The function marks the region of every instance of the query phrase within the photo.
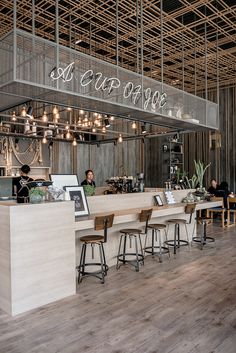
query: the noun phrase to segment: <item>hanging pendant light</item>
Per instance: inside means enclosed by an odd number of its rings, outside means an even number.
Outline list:
[[[67,122],[65,128],[67,130],[71,129],[70,128],[68,121]]]
[[[12,121],[16,121],[17,120],[15,111],[13,111],[12,118],[11,119]]]
[[[77,142],[76,138],[74,138],[72,144],[74,147],[77,146]]]
[[[26,117],[26,108],[24,105],[21,112],[21,116],[23,117]]]
[[[58,114],[58,109],[55,105],[52,112],[54,115]]]
[[[104,125],[102,128],[102,133],[106,133],[106,127]]]
[[[59,122],[57,121],[61,118],[60,117],[59,113],[55,113],[57,114],[54,114],[53,119],[54,122]]]
[[[78,125],[80,128],[82,125],[82,121],[80,117],[78,120],[77,126]]]
[[[66,139],[70,139],[71,137],[71,133],[68,131],[66,134]]]
[[[42,121],[45,122],[49,121],[48,120],[47,114],[45,110],[42,117]]]
[[[121,143],[123,142],[123,139],[121,134],[119,134],[118,142]]]
[[[131,125],[132,130],[133,129],[137,129],[137,124],[134,120]]]
[[[47,143],[46,133],[44,131],[44,136],[42,140],[42,143],[45,144]]]

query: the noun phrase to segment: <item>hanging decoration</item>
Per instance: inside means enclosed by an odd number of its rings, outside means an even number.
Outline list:
[[[37,140],[30,141],[30,142],[26,149],[24,150],[20,150],[20,140],[16,146],[14,139],[10,137],[9,138],[9,143],[10,141],[9,150],[10,154],[14,153],[14,155],[17,160],[21,165],[26,164],[30,166],[36,163],[37,162],[42,163],[42,150],[41,141]]]

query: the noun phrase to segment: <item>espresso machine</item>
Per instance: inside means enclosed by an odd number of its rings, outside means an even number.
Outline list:
[[[134,190],[137,192],[144,192],[144,173],[138,173],[137,176],[136,181],[134,186]]]

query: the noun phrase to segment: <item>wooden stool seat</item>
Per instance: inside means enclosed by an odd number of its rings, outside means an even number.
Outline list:
[[[171,219],[166,221],[168,222],[166,223],[170,223],[177,224],[175,223],[181,224],[179,223],[184,224],[186,224],[188,222],[184,219]]]
[[[108,271],[108,266],[106,262],[104,247],[104,243],[106,243],[107,239],[107,229],[113,226],[114,214],[109,214],[111,215],[99,216],[95,217],[94,224],[94,228],[96,231],[103,230],[103,235],[95,234],[83,236],[79,239],[82,244],[80,259],[80,263],[76,268],[78,271],[78,283],[81,283],[83,277],[88,276],[93,276],[98,278],[101,280],[101,284],[105,282],[105,277]],[[92,256],[92,260],[94,260],[94,249],[97,248],[100,257],[99,262],[95,261],[87,262],[86,257],[87,249],[89,245],[91,246]],[[91,271],[87,271],[87,268],[92,268]],[[95,267],[98,270],[93,270]]]
[[[154,224],[148,224],[147,229],[152,231],[151,238],[151,243],[148,247],[147,244],[147,239],[151,237],[149,235],[148,237],[148,232],[146,233],[144,249],[144,254],[146,253],[151,255],[154,256],[158,256],[159,258],[159,262],[162,262],[163,254],[167,253],[170,259],[170,254],[169,247],[167,246],[162,246],[164,245],[162,241],[161,232],[161,230],[164,230],[166,241],[168,240],[167,235],[166,229],[166,225],[164,224],[152,223]]]
[[[84,236],[80,238],[80,241],[84,243],[91,243],[102,242],[104,241],[104,237],[100,235],[86,235],[88,236]]]
[[[215,239],[212,237],[207,236],[207,225],[208,225],[213,222],[211,217],[198,217],[196,220],[197,224],[199,224],[203,226],[203,232],[200,233],[200,236],[196,236],[192,238],[192,241],[196,243],[200,244],[200,249],[202,250],[204,245],[209,244],[207,243],[215,242]]]
[[[174,254],[176,254],[176,250],[182,246],[189,246],[189,238],[187,225],[190,225],[192,222],[192,217],[195,211],[196,207],[196,203],[187,203],[185,207],[185,214],[189,214],[189,220],[183,219],[171,219],[167,220],[168,226],[168,233],[169,231],[169,226],[170,224],[174,224],[174,239],[168,240],[164,242],[167,246],[173,246],[174,248]],[[187,238],[187,240],[183,239],[180,238],[180,224],[184,225]]]
[[[119,231],[121,233],[120,238],[118,251],[117,258],[117,263],[116,268],[119,269],[121,264],[126,265],[124,264],[128,263],[135,267],[135,269],[138,273],[140,264],[144,265],[144,256],[142,243],[141,238],[141,234],[146,234],[147,230],[148,222],[151,217],[152,213],[152,209],[141,210],[139,217],[139,222],[145,222],[145,229],[144,233],[141,229],[135,228],[126,228]],[[127,238],[130,242],[130,247],[132,249],[131,242],[133,238],[135,245],[135,251],[131,252],[127,250]],[[121,249],[123,243],[123,251]],[[137,245],[139,240],[139,246]]]
[[[142,230],[140,229],[127,228],[125,229],[121,229],[119,232],[123,234],[141,234],[142,232]]]
[[[164,224],[149,224],[148,227],[150,229],[157,229],[155,230],[161,229],[165,229],[166,227],[166,225]]]

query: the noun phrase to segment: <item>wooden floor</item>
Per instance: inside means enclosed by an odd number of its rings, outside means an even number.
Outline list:
[[[236,228],[224,229],[217,227],[209,226],[208,231],[215,234],[216,242],[213,246],[209,246],[202,251],[196,245],[189,250],[183,247],[174,259],[173,255],[170,262],[166,256],[164,263],[160,264],[157,259],[149,257],[139,273],[128,267],[124,267],[117,271],[111,267],[105,285],[100,284],[96,279],[90,278],[85,279],[78,289],[78,295],[74,296],[23,315],[12,318],[0,311],[0,353],[60,353],[170,353],[236,353]]]

